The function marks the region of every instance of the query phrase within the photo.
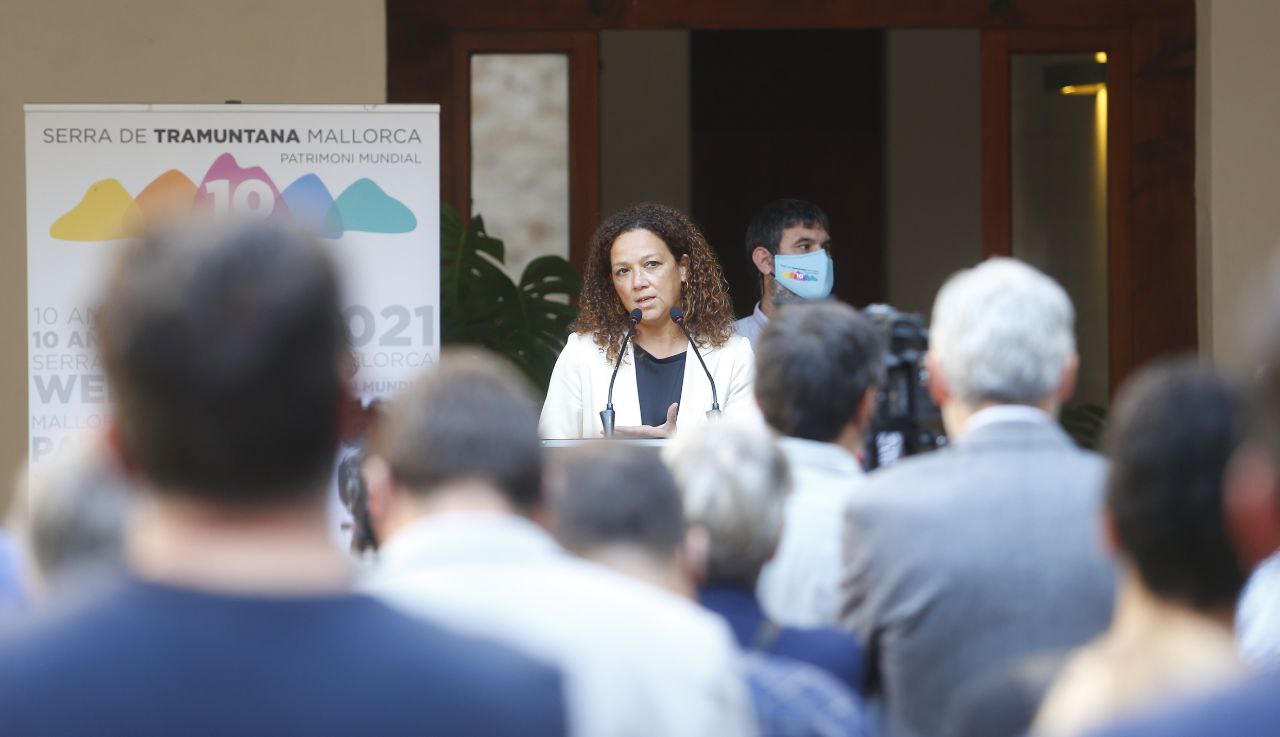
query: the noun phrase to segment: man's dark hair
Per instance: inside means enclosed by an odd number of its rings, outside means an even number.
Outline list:
[[[850,306],[834,301],[789,304],[781,309],[762,332],[755,346],[757,372],[754,391],[764,417],[773,428],[784,435],[826,442],[834,441],[849,422],[853,421],[867,389],[883,384],[885,336],[876,326]]]
[[[656,449],[631,447],[623,443],[602,442],[578,447],[565,452],[557,464],[552,516],[556,535],[567,548],[583,554],[608,546],[621,545],[641,550],[664,561],[677,553],[683,541],[684,521],[681,497],[671,472],[662,461]]]
[[[101,355],[116,409],[120,443],[128,463],[151,482],[157,493],[189,496],[223,504],[264,504],[321,496],[337,442],[338,406],[344,391],[339,365],[346,335],[339,309],[339,286],[331,261],[318,243],[300,233],[262,223],[179,228],[153,232],[125,246],[115,263],[95,319]]]
[[[1106,507],[1112,518],[1120,547],[1136,568],[1141,580],[1155,595],[1203,610],[1233,606],[1246,576],[1230,544],[1223,516],[1223,475],[1229,459],[1243,439],[1246,425],[1245,406],[1240,389],[1189,359],[1155,365],[1144,370],[1120,392],[1105,444],[1112,464],[1107,483]]]
[[[527,381],[501,357],[479,350],[470,349],[458,352],[447,351],[439,365],[423,374],[400,396],[393,400],[373,435],[373,453],[387,461],[395,482],[426,497],[445,484],[473,479],[492,483],[519,510],[529,512],[541,500],[542,450],[538,432],[539,409]]]
[[[798,226],[809,227],[819,226],[830,232],[829,220],[825,212],[815,204],[801,199],[786,198],[773,201],[767,204],[752,217],[746,230],[745,251],[748,260],[753,262],[752,255],[756,247],[764,247],[772,254],[777,254],[783,232],[789,228]]]

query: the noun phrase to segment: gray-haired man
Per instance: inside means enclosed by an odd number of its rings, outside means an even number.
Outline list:
[[[1009,259],[994,259],[955,275],[941,288],[934,306],[929,357],[930,389],[954,445],[939,452],[914,457],[873,476],[847,509],[843,621],[869,650],[871,674],[885,707],[888,735],[939,735],[955,690],[973,677],[1035,652],[1075,647],[1102,631],[1111,611],[1114,580],[1094,533],[1105,467],[1101,457],[1078,449],[1053,418],[1072,390],[1077,366],[1071,301],[1055,281],[1025,264]]]

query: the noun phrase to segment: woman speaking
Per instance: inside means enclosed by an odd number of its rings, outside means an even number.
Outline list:
[[[644,202],[614,214],[600,226],[591,238],[577,320],[553,371],[539,426],[543,438],[593,438],[606,433],[602,410],[614,421],[614,436],[666,437],[701,426],[714,407],[728,414],[756,411],[752,395],[754,360],[748,340],[736,335],[726,284],[719,265],[705,238],[682,212],[664,205]]]

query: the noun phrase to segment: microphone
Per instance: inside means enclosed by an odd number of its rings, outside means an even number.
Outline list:
[[[615,420],[615,412],[612,401],[612,393],[617,374],[628,344],[636,329],[638,323],[642,318],[643,312],[637,307],[631,311],[628,316],[629,323],[627,332],[617,358],[609,384],[607,395],[607,404],[605,409],[599,412],[603,427],[605,438],[614,436]]]
[[[679,306],[672,306],[669,312],[671,319],[682,329],[690,344],[709,381],[712,394],[712,408],[707,413],[707,417],[718,416],[721,412],[717,397],[716,386],[711,373],[707,368],[698,348],[685,323],[685,313]]]

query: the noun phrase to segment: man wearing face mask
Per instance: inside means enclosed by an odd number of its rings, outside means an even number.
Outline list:
[[[757,212],[748,225],[746,236],[746,254],[759,273],[761,295],[752,314],[736,321],[737,332],[748,339],[754,348],[757,338],[779,307],[786,303],[825,298],[830,294],[833,284],[833,264],[830,254],[829,220],[823,210],[811,202],[789,198],[773,201]]]

